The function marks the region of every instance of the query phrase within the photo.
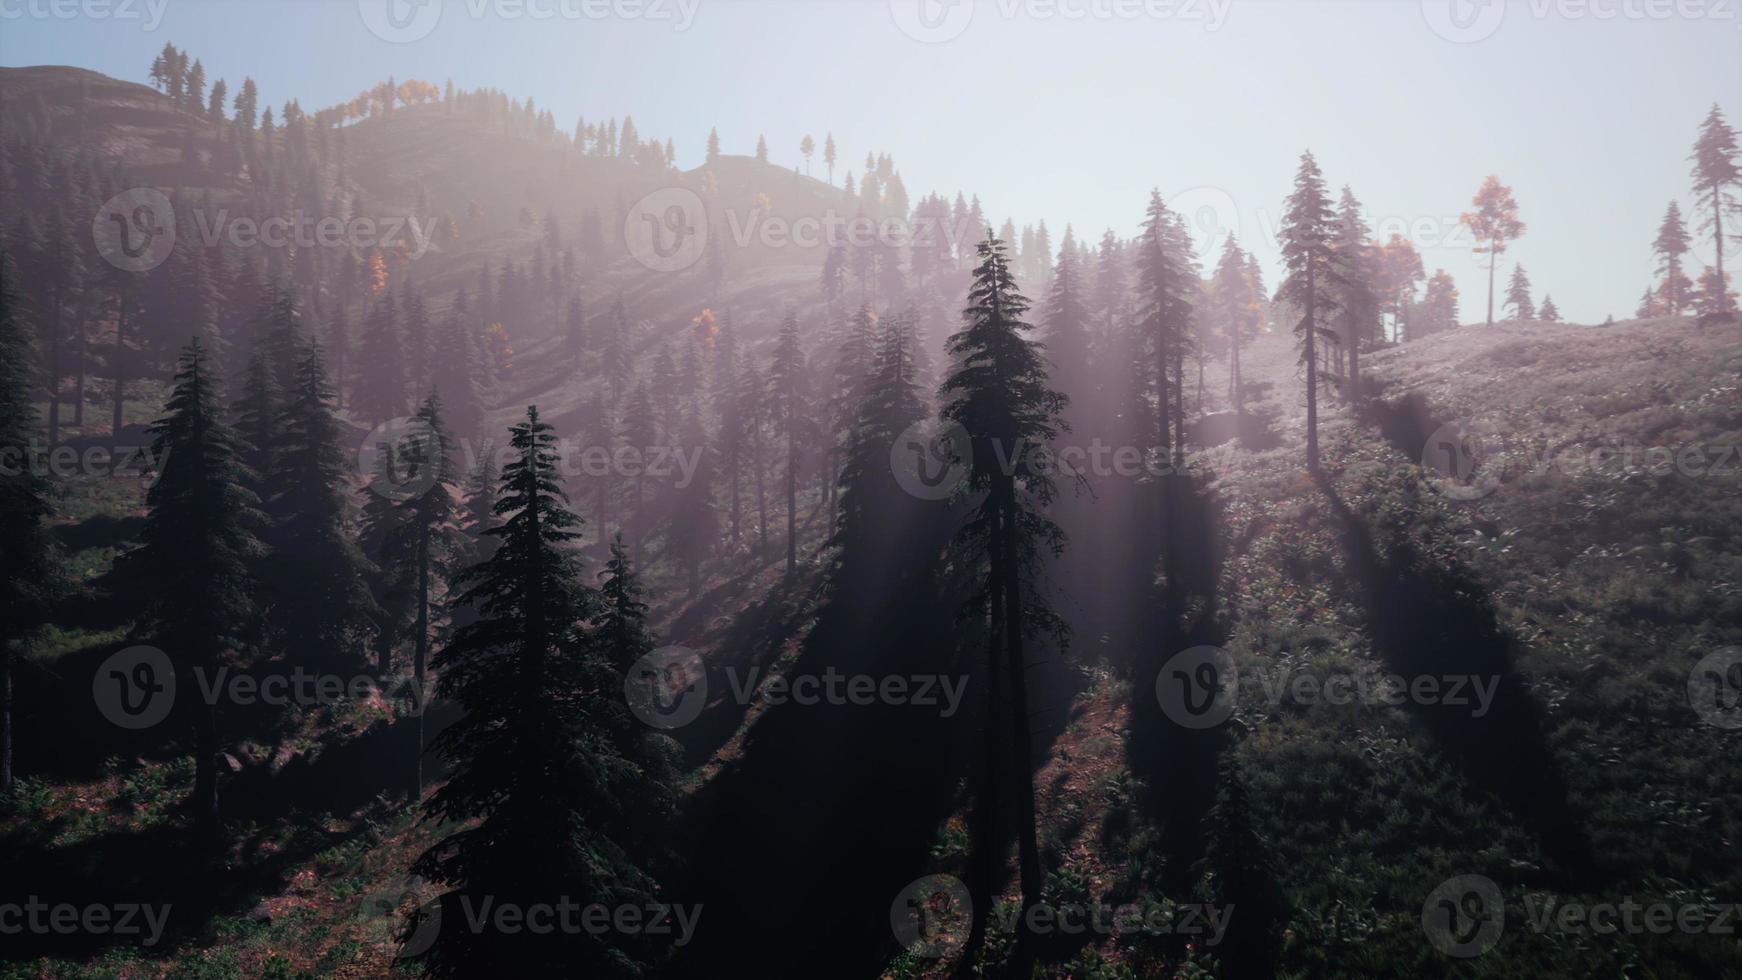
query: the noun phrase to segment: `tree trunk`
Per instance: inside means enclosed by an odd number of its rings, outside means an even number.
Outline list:
[[[765,461],[762,454],[761,436],[758,432],[753,443],[753,464],[755,468],[757,501],[759,526],[759,556],[765,559],[769,551],[768,521],[765,480]]]
[[[195,835],[202,848],[210,848],[219,840],[219,802],[217,780],[217,759],[218,743],[214,707],[203,699],[195,698],[194,702],[196,715],[195,774],[192,802]]]
[[[86,310],[82,301],[75,322],[74,359],[75,376],[74,415],[73,424],[82,428],[85,423],[84,417],[86,396],[87,370]]]
[[[125,376],[123,360],[126,322],[127,318],[127,300],[123,294],[117,314],[116,335],[112,370],[115,385],[111,436],[118,438],[122,429]]]
[[[1001,510],[1002,559],[1000,572],[1003,583],[1007,666],[1010,672],[1010,712],[1012,719],[1013,774],[1016,778],[1019,863],[1024,914],[1041,903],[1042,882],[1034,796],[1032,742],[1028,712],[1022,628],[1022,600],[1017,558],[1019,554],[1014,483],[1006,479],[1002,490],[1006,500]],[[1017,976],[1028,976],[1033,955],[1033,939],[1028,929],[1019,931],[1016,959]]]
[[[6,637],[0,637],[0,792],[9,792],[14,786],[12,726],[13,704],[12,655],[11,645]]]
[[[1716,248],[1716,268],[1718,283],[1718,299],[1717,312],[1721,314],[1728,312],[1729,301],[1724,262],[1724,235],[1722,219],[1723,202],[1719,185],[1714,185],[1712,190],[1715,244]]]
[[[1307,415],[1306,428],[1308,469],[1316,473],[1320,468],[1320,458],[1317,428],[1317,398],[1316,389],[1317,361],[1316,348],[1317,306],[1314,273],[1309,260],[1305,309],[1305,351],[1306,373]]]
[[[984,768],[975,812],[976,858],[971,886],[972,914],[970,933],[956,974],[965,979],[974,976],[994,903],[998,867],[1002,853],[999,843],[999,745],[1001,738],[1000,711],[1002,704],[1000,679],[1004,614],[1003,585],[997,576],[993,576],[987,587],[990,606],[987,660],[987,697]],[[1003,546],[995,535],[990,545],[995,551]]]
[[[427,702],[425,686],[426,665],[429,647],[430,532],[426,523],[419,528],[418,549],[418,591],[414,664],[414,740],[408,799],[414,802],[421,800],[423,743],[423,717]]]
[[[1240,351],[1240,338],[1236,327],[1236,332],[1232,340],[1231,349],[1230,388],[1230,398],[1238,419],[1243,417],[1243,398],[1241,390]]]
[[[1359,351],[1361,340],[1361,325],[1358,320],[1352,319],[1348,347],[1348,375],[1349,397],[1352,402],[1358,402],[1361,396],[1359,358]]]
[[[787,512],[787,573],[792,576],[796,571],[796,479],[797,457],[796,442],[792,427],[796,424],[789,406],[788,415],[788,452],[786,482]]]
[[[1495,275],[1497,269],[1499,250],[1497,241],[1490,244],[1490,272],[1488,284],[1487,315],[1487,326],[1493,326]]]
[[[732,448],[732,467],[728,467],[728,478],[725,483],[732,488],[732,552],[739,550],[739,523],[744,517],[744,511],[739,506],[739,448],[745,445],[740,443]],[[741,429],[738,435],[742,435]]]
[[[58,306],[50,318],[50,353],[47,383],[48,405],[48,442],[51,449],[59,445],[60,413],[60,392],[62,377],[61,350],[62,341]]]

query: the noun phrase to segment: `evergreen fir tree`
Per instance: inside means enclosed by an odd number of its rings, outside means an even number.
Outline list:
[[[513,459],[503,471],[496,510],[507,522],[486,532],[501,542],[494,555],[460,573],[461,601],[479,610],[479,619],[460,628],[435,658],[440,696],[458,703],[464,714],[434,740],[450,764],[448,780],[425,801],[424,817],[433,823],[465,824],[422,854],[413,871],[450,889],[439,898],[442,922],[462,923],[488,900],[520,906],[644,903],[652,898],[653,884],[612,832],[629,833],[639,814],[621,805],[629,789],[647,778],[599,731],[598,712],[621,700],[621,682],[608,685],[580,627],[602,615],[598,593],[582,584],[570,543],[580,536],[581,520],[569,510],[561,488],[555,435],[531,407],[525,420],[512,428]],[[442,928],[432,946],[416,958],[432,977],[470,976],[511,962],[518,969],[567,974],[635,975],[650,956],[642,939],[562,931],[508,934],[492,929]]]
[[[1295,189],[1288,200],[1282,228],[1282,253],[1289,275],[1281,291],[1301,313],[1294,332],[1300,338],[1301,362],[1305,371],[1307,418],[1307,467],[1316,473],[1321,467],[1318,435],[1319,339],[1332,307],[1330,296],[1331,277],[1336,258],[1334,246],[1335,216],[1330,207],[1323,176],[1311,152],[1303,154],[1295,181]]]
[[[15,463],[28,458],[38,421],[34,402],[36,349],[25,323],[17,269],[9,253],[0,247],[0,458],[15,462],[0,468],[0,550],[6,557],[0,564],[0,793],[9,793],[15,785],[13,734],[13,659],[15,646],[25,641],[44,620],[57,564],[46,522],[53,512],[48,481],[32,466]]]
[[[1657,270],[1662,279],[1659,289],[1671,315],[1679,316],[1687,306],[1692,283],[1682,271],[1682,257],[1691,249],[1691,240],[1682,217],[1678,203],[1671,200],[1652,248],[1659,261]]]
[[[377,611],[367,581],[374,568],[361,551],[347,525],[347,467],[321,349],[313,344],[304,355],[279,417],[282,449],[274,456],[267,484],[273,491],[266,508],[274,520],[270,540],[274,550],[267,577],[273,604],[270,620],[283,644],[282,653],[296,663],[332,667],[350,666]]]
[[[1705,290],[1710,298],[1713,313],[1728,313],[1732,306],[1726,280],[1724,249],[1726,239],[1725,218],[1735,220],[1742,212],[1742,205],[1737,202],[1733,189],[1742,187],[1742,152],[1738,148],[1737,133],[1726,121],[1719,107],[1715,102],[1702,124],[1691,159],[1693,166],[1692,176],[1702,219],[1699,231],[1712,237],[1716,258],[1715,266],[1716,289]],[[1732,232],[1729,237],[1741,239]]]
[[[250,568],[264,548],[252,530],[261,522],[256,496],[243,486],[244,469],[237,456],[239,439],[224,421],[218,393],[221,386],[204,346],[196,338],[184,349],[164,416],[150,427],[154,456],[163,467],[147,494],[147,514],[140,546],[129,558],[148,600],[139,630],[172,658],[180,685],[194,691],[197,670],[210,677],[252,622],[256,612]],[[193,699],[195,772],[191,803],[196,838],[209,847],[219,834],[218,731],[214,706],[203,699]]]
[[[1513,311],[1513,318],[1520,320],[1535,320],[1536,312],[1530,293],[1530,282],[1526,273],[1522,266],[1517,264],[1510,280],[1504,304]]]
[[[974,271],[962,330],[951,337],[948,347],[955,368],[942,387],[943,418],[965,429],[971,450],[964,490],[975,498],[956,540],[963,559],[986,583],[972,604],[988,603],[989,623],[1003,658],[1002,671],[1009,688],[1010,752],[1017,783],[1017,832],[1023,909],[1039,905],[1043,875],[1037,835],[1031,753],[1025,638],[1038,629],[1062,640],[1064,628],[1033,584],[1033,570],[1043,553],[1059,554],[1064,536],[1045,514],[1057,491],[1051,476],[1036,466],[1032,454],[1015,455],[1014,447],[1046,445],[1056,436],[1067,399],[1050,388],[1039,345],[1024,335],[1032,328],[1022,320],[1030,304],[1018,289],[1001,241],[991,236],[977,247],[982,261]],[[992,902],[990,866],[981,869],[976,904]],[[1032,955],[1026,929],[1018,946],[1017,973],[1025,975]],[[983,861],[994,861],[992,837],[980,840]],[[1001,718],[1000,706],[993,703],[990,718]]]
[[[382,293],[367,318],[358,356],[356,387],[352,401],[354,410],[366,423],[373,424],[404,416],[407,403],[402,345],[394,301],[391,293]]]
[[[776,432],[784,441],[784,476],[785,482],[787,575],[795,575],[797,540],[796,503],[798,473],[802,449],[809,426],[806,417],[805,359],[799,339],[799,326],[796,312],[789,311],[783,319],[768,374],[768,413]]]

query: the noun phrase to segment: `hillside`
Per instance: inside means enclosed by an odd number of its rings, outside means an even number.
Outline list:
[[[159,725],[117,722],[103,671],[153,638],[145,598],[160,588],[121,556],[150,549],[151,478],[85,470],[53,480],[50,530],[64,584],[14,663],[19,787],[0,799],[0,900],[164,905],[167,927],[147,945],[81,929],[35,935],[0,956],[0,977],[396,977],[417,971],[415,920],[444,890],[413,862],[497,817],[432,815],[429,802],[458,779],[453,759],[419,751],[468,719],[461,697],[406,695],[431,653],[433,681],[513,671],[441,666],[467,628],[509,606],[467,596],[457,566],[489,564],[486,514],[523,484],[473,486],[473,462],[534,404],[553,429],[552,472],[595,446],[706,451],[698,484],[573,468],[548,488],[581,522],[548,526],[550,550],[587,590],[609,577],[607,537],[620,534],[647,601],[645,646],[694,653],[705,693],[693,719],[659,725],[627,693],[644,656],[600,661],[594,593],[549,649],[582,665],[555,713],[534,697],[506,713],[585,718],[588,762],[541,787],[551,800],[599,799],[566,841],[606,826],[646,854],[618,880],[618,842],[587,836],[587,869],[624,895],[705,909],[681,943],[610,947],[643,976],[930,977],[1007,976],[1028,960],[1043,977],[1742,976],[1742,946],[1714,929],[1742,894],[1742,734],[1709,658],[1742,638],[1742,334],[1673,315],[1598,326],[1520,321],[1446,329],[1400,344],[1369,337],[1358,398],[1330,377],[1317,402],[1322,469],[1306,468],[1306,377],[1283,303],[1256,294],[1235,398],[1225,336],[1198,329],[1175,367],[1152,351],[1132,293],[1113,296],[1074,351],[1051,330],[1042,362],[1069,399],[1057,446],[1113,441],[1144,464],[1021,498],[1062,532],[1024,552],[1022,596],[1038,625],[1010,670],[981,560],[963,552],[973,493],[927,498],[903,482],[897,455],[938,402],[974,259],[950,255],[946,274],[884,277],[858,252],[838,295],[825,294],[827,248],[739,235],[747,222],[851,219],[865,199],[751,157],[726,155],[691,171],[578,149],[476,92],[332,126],[309,115],[225,168],[234,126],[172,107],[162,92],[72,68],[0,69],[0,132],[19,191],[0,211],[7,230],[68,221],[90,277],[57,292],[52,261],[22,277],[38,330],[63,329],[54,367],[65,444],[140,446],[173,387],[159,341],[202,313],[187,301],[208,261],[225,359],[246,365],[222,394],[239,431],[282,351],[351,343],[352,367],[306,389],[337,433],[330,524],[358,548],[380,608],[328,650],[277,646],[300,625],[272,619],[331,577],[296,572],[223,651],[223,666],[254,679],[317,667],[370,680],[361,692],[215,710],[225,836],[205,855],[186,844],[196,777],[190,709]],[[428,382],[456,349],[481,418],[452,443],[462,466],[421,489],[443,505],[427,615],[390,618],[412,586],[382,570],[407,554],[358,447],[418,406],[378,409],[371,358],[426,344],[392,372]],[[427,222],[432,247],[229,248],[182,237],[163,274],[113,275],[86,239],[99,192],[159,187],[189,214],[267,215],[296,209]],[[948,713],[892,700],[803,702],[787,687],[833,675],[962,684]],[[1148,925],[1016,936],[1027,856],[1042,868],[1045,909],[1118,909]],[[695,263],[664,272],[624,236],[695,199],[710,231]],[[1540,913],[1624,902],[1692,911],[1702,928],[1591,930]],[[988,898],[990,925],[971,967],[948,884]],[[1029,789],[1038,855],[1022,853],[1020,818],[982,807]],[[265,511],[292,497],[276,469],[242,474]],[[1060,275],[1014,279],[1053,323]],[[301,446],[286,428],[270,453],[241,440],[238,453],[277,468]],[[1018,718],[1030,752],[1018,765],[987,735]],[[1210,671],[1208,723],[1172,682]],[[259,575],[298,544],[265,531]],[[1000,677],[1024,676],[1028,700],[1000,709]],[[1481,916],[1455,904],[1472,875],[1483,884]],[[1182,466],[1166,465],[1170,390]],[[410,332],[409,301],[427,305],[429,337]],[[1118,242],[1106,261],[1131,266],[1137,248]]]

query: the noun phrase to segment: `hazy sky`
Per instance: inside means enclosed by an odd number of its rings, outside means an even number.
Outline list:
[[[1651,277],[1650,243],[1669,199],[1691,205],[1687,159],[1698,123],[1714,99],[1742,126],[1742,0],[1107,0],[532,0],[151,0],[0,0],[0,63],[73,64],[144,83],[151,59],[167,40],[203,59],[208,78],[253,76],[271,105],[296,96],[308,110],[347,99],[388,75],[532,95],[568,129],[576,118],[633,115],[642,133],[674,138],[682,166],[699,164],[707,129],[717,125],[727,152],[749,153],[763,133],[776,163],[797,164],[800,137],[834,131],[845,167],[860,169],[867,151],[891,152],[914,199],[931,190],[977,192],[994,220],[1047,221],[1056,243],[1067,221],[1093,239],[1109,226],[1125,237],[1136,231],[1152,186],[1184,205],[1217,240],[1228,225],[1261,257],[1275,285],[1274,228],[1302,148],[1312,148],[1334,188],[1351,184],[1377,226],[1388,221],[1418,242],[1429,272],[1443,266],[1459,279],[1465,322],[1481,319],[1485,283],[1454,223],[1485,175],[1496,172],[1515,189],[1529,230],[1501,266],[1518,260],[1571,320],[1630,317]]]

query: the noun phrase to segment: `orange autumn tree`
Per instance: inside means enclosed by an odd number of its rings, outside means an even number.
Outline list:
[[[1460,220],[1462,225],[1469,228],[1480,245],[1474,252],[1489,256],[1489,276],[1487,314],[1487,324],[1492,327],[1496,268],[1500,258],[1510,243],[1525,234],[1526,226],[1518,217],[1519,208],[1510,188],[1501,183],[1499,177],[1490,175],[1485,181],[1473,200],[1476,210],[1462,214]]]

